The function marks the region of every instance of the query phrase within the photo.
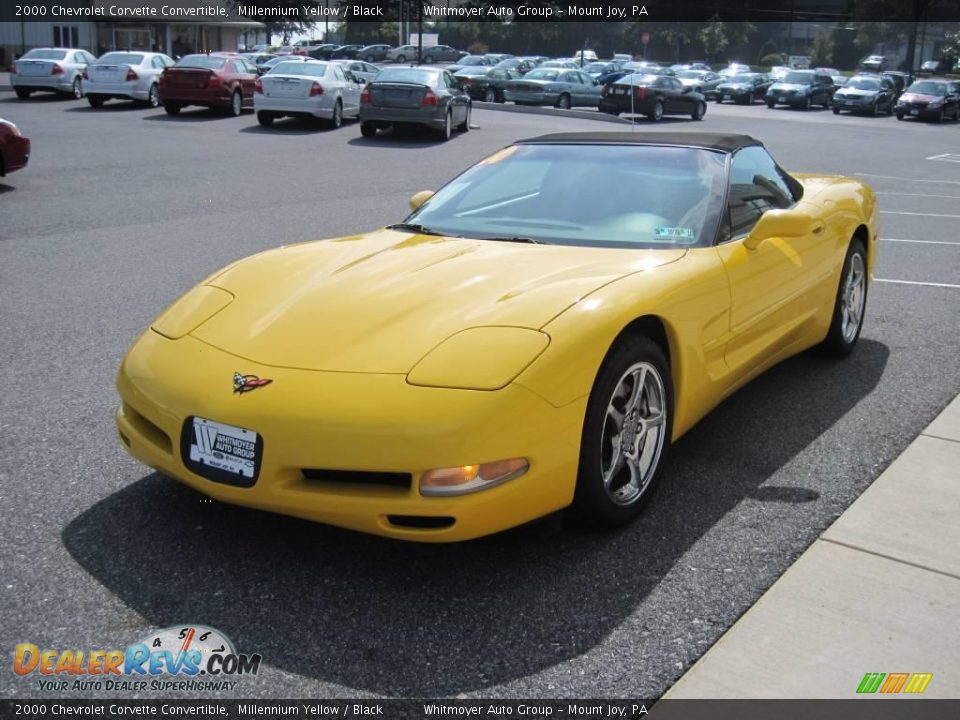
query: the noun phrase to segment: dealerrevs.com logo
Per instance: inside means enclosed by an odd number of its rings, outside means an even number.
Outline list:
[[[165,691],[213,691],[232,690],[238,685],[238,676],[257,675],[262,658],[260,654],[238,654],[230,640],[222,632],[210,627],[196,625],[170,627],[151,634],[123,650],[71,650],[41,649],[33,643],[20,643],[14,649],[14,672],[21,677],[36,679],[40,691],[91,691],[140,692],[150,690]]]

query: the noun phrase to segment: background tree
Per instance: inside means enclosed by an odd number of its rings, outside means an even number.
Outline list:
[[[726,24],[720,20],[719,15],[714,15],[711,19],[699,32],[697,36],[704,48],[708,60],[713,61],[725,51],[729,43],[727,32]]]
[[[833,66],[834,44],[833,30],[821,30],[816,35],[812,45],[810,58],[811,66],[816,67]]]

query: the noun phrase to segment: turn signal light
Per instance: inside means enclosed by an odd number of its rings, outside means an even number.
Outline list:
[[[371,92],[369,86],[366,86],[362,92],[360,98],[360,104],[368,105],[372,103],[372,97]]]
[[[529,469],[529,461],[523,457],[497,461],[456,467],[427,470],[420,477],[420,494],[427,496],[439,496],[460,495],[479,491],[506,482],[523,474]]]
[[[64,74],[63,68],[58,63],[54,63],[51,69],[51,75],[60,75]]]
[[[432,90],[428,88],[422,99],[422,106],[437,106],[438,102],[437,96]]]
[[[318,82],[314,82],[311,87],[309,94],[312,97],[317,96],[321,96],[324,94],[324,90],[322,86]]]
[[[128,69],[124,81],[126,82],[138,80],[139,78],[138,74],[132,69]]]

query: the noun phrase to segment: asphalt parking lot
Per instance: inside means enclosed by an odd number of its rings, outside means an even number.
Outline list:
[[[118,102],[94,111],[85,102],[38,97],[24,103],[0,91],[0,116],[17,123],[34,144],[30,167],[0,180],[0,501],[1,505],[0,648],[27,641],[49,649],[122,648],[156,628],[195,622],[222,629],[243,652],[261,653],[266,667],[229,697],[477,696],[543,698],[658,697],[703,653],[960,390],[960,156],[960,123],[934,124],[711,103],[704,123],[668,119],[636,130],[696,129],[752,133],[792,171],[854,174],[870,182],[882,199],[882,240],[860,347],[846,362],[829,361],[809,353],[787,361],[735,394],[675,445],[661,489],[640,521],[616,533],[594,534],[563,526],[556,518],[468,544],[435,547],[400,543],[212,502],[141,465],[122,452],[113,426],[114,376],[124,351],[165,305],[213,270],[239,257],[277,245],[359,232],[403,219],[411,193],[440,185],[469,164],[518,138],[556,131],[631,129],[579,118],[474,109],[474,129],[444,144],[423,135],[363,140],[355,121],[334,132],[289,120],[261,129],[250,112],[237,119],[191,109],[177,118]],[[7,664],[0,673],[0,695],[36,697],[36,680],[16,677]]]

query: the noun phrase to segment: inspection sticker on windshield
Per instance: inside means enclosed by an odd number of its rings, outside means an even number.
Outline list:
[[[692,228],[680,227],[654,227],[654,234],[657,239],[672,239],[692,241],[696,238],[695,232]]]

